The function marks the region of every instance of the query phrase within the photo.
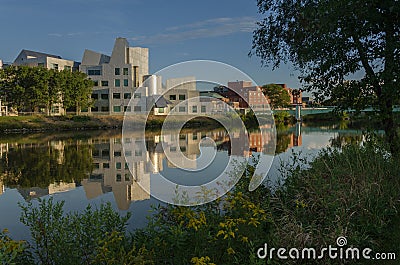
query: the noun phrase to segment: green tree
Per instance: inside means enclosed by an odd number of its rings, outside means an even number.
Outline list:
[[[36,111],[44,107],[48,116],[50,113],[51,106],[56,103],[63,103],[64,108],[69,108],[74,107],[79,115],[80,108],[88,108],[91,104],[91,100],[90,96],[92,92],[93,82],[87,78],[86,74],[79,72],[73,72],[65,70],[60,72],[55,70],[51,70],[41,67],[36,67],[21,66],[17,67],[9,67],[0,71],[0,96],[10,107],[14,107],[19,111],[25,110]]]
[[[60,73],[62,80],[62,92],[63,104],[65,109],[72,108],[76,109],[77,114],[79,114],[81,109],[89,107],[92,103],[91,96],[93,85],[93,81],[87,78],[87,75],[81,72],[62,71]]]
[[[260,57],[263,64],[273,63],[274,68],[289,61],[300,71],[300,79],[303,83],[304,89],[316,91],[316,96],[346,98],[350,100],[338,101],[340,108],[354,107],[359,108],[371,105],[379,109],[380,115],[392,152],[398,151],[399,139],[394,123],[393,105],[399,101],[400,93],[399,79],[400,65],[400,3],[396,0],[384,0],[380,1],[370,0],[326,0],[322,1],[308,0],[278,1],[274,0],[258,0],[259,12],[265,16],[258,24],[253,36],[253,49],[251,53]],[[361,76],[361,78],[350,78],[353,76]]]
[[[282,86],[275,84],[266,84],[261,88],[265,96],[268,97],[271,108],[274,109],[284,107],[288,107],[290,104],[290,96],[288,92]]]
[[[29,75],[26,68],[20,69],[13,66],[1,70],[0,91],[1,98],[11,107],[15,108],[19,111],[23,109],[26,101],[26,85],[24,85],[28,83],[28,77]]]

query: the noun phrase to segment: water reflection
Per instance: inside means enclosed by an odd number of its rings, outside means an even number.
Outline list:
[[[217,153],[215,164],[211,164],[208,168],[213,173],[223,169],[230,156],[241,156],[248,157],[253,153],[271,150],[273,144],[276,144],[276,153],[283,153],[294,147],[300,147],[303,143],[303,134],[312,135],[313,128],[301,127],[300,125],[278,132],[277,143],[272,142],[270,138],[261,137],[261,132],[251,132],[247,134],[241,131],[234,132],[230,138],[224,130],[213,130],[209,131],[191,130],[182,131],[179,135],[169,134],[162,136],[158,133],[147,133],[145,139],[136,132],[122,138],[120,132],[111,131],[78,137],[72,135],[61,138],[53,137],[49,139],[40,135],[32,140],[25,136],[0,143],[0,195],[4,197],[7,192],[6,187],[16,190],[26,200],[53,194],[72,191],[81,188],[88,201],[100,197],[111,192],[120,211],[129,209],[132,202],[149,200],[150,196],[141,187],[150,189],[152,174],[162,172],[179,182],[180,178],[191,181],[194,185],[208,181],[209,174],[197,175],[193,173],[183,172],[167,159],[165,155],[165,147],[172,154],[180,149],[187,159],[185,166],[194,169],[202,166],[196,159],[208,148],[215,148]],[[363,140],[360,132],[353,133],[339,132],[329,132],[330,145],[339,146],[345,143]],[[199,144],[207,137],[213,139],[215,146],[207,143]],[[131,148],[123,149],[123,143],[128,143]]]
[[[92,137],[85,137],[78,139],[39,139],[44,137],[37,137],[29,143],[26,137],[0,144],[0,195],[4,193],[5,187],[16,188],[25,200],[36,198],[57,193],[70,191],[82,185],[87,199],[92,199],[107,193],[112,192],[119,209],[128,209],[131,202],[150,199],[149,195],[139,186],[150,188],[152,174],[169,170],[172,175],[180,171],[174,171],[175,165],[166,158],[163,143],[172,154],[179,149],[188,159],[185,167],[194,169],[200,166],[196,160],[202,152],[201,148],[213,147],[205,143],[201,146],[200,142],[207,137],[213,139],[218,154],[217,163],[211,170],[217,170],[226,164],[229,156],[243,156],[248,157],[254,152],[272,149],[273,143],[270,138],[261,137],[261,132],[251,132],[247,135],[244,131],[237,131],[229,137],[225,130],[197,131],[182,131],[179,135],[162,135],[155,133],[150,133],[143,139],[139,133],[134,133],[122,139],[120,132],[108,132]],[[279,150],[283,151],[290,147],[299,143],[298,136],[293,138],[294,133],[289,133],[281,136],[281,138],[290,137],[291,141],[283,141],[278,139]],[[124,150],[122,145],[123,141],[133,148],[129,150]]]

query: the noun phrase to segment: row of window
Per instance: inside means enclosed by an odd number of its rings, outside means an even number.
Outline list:
[[[120,112],[122,111],[122,107],[124,112],[131,112],[132,110],[131,106],[113,106],[113,112]],[[98,111],[105,112],[109,112],[109,107],[107,106],[103,106],[99,108],[98,106],[95,106],[91,108],[92,113],[93,112],[100,112]],[[134,106],[134,112],[141,112],[142,110],[141,106]]]
[[[101,69],[88,69],[87,72],[88,75],[93,76],[91,75],[98,76],[102,74],[101,72]],[[114,70],[114,74],[117,75],[121,75],[121,68],[115,68]],[[128,68],[123,68],[122,73],[124,75],[128,75],[129,73]],[[57,66],[58,68],[58,65]]]
[[[51,64],[51,69],[58,70],[60,70],[59,64],[53,64],[55,63]],[[64,70],[66,70],[71,71],[72,69],[72,67],[68,65],[64,65],[63,71]],[[38,63],[38,66],[41,67],[45,67],[45,63]]]
[[[112,94],[113,99],[121,99],[121,93],[116,92]],[[124,93],[123,94],[123,98],[126,99],[131,99],[132,94],[128,92]],[[109,94],[103,93],[104,94],[100,94],[100,98],[106,100],[110,99],[109,98]],[[91,97],[93,98],[91,99],[99,99],[99,94],[95,93],[93,93]],[[139,93],[134,93],[134,98],[138,98],[137,99],[141,98],[141,94]]]
[[[101,150],[101,157],[109,157],[110,155],[110,151],[107,149],[103,149],[105,150]],[[100,150],[96,149],[92,152],[93,157],[100,157]],[[114,157],[120,157],[122,156],[122,152],[120,151],[114,151]],[[135,150],[134,155],[137,156],[142,156],[142,150]],[[125,152],[125,157],[131,157],[132,155],[132,151],[128,150],[126,151]],[[103,167],[103,168],[109,168],[109,163],[103,163]],[[104,166],[104,165],[108,165],[107,167]]]
[[[114,70],[115,75],[120,75],[121,73],[120,68],[115,68],[115,72]],[[128,75],[129,71],[128,73],[128,68],[123,68],[123,75]]]
[[[116,87],[120,87],[121,85],[121,80],[119,79],[115,79],[114,82],[114,86]],[[109,84],[109,82],[107,81],[101,81],[101,86],[103,87],[107,87]],[[124,79],[123,82],[123,86],[125,86],[125,87],[129,86],[129,81],[128,79]],[[94,86],[99,86],[99,81],[95,80],[92,82],[94,82]]]
[[[180,106],[178,109],[179,112],[185,112],[186,110],[187,109],[183,106]],[[198,107],[196,106],[192,106],[192,111],[193,113],[197,113],[198,111]],[[205,113],[206,111],[206,106],[201,106],[201,113]],[[159,111],[159,113],[163,113],[164,112],[163,108],[160,108]]]
[[[180,99],[178,100],[185,100],[186,99],[186,95],[184,94],[179,94],[178,98]],[[170,95],[169,98],[171,100],[176,100],[177,99],[177,95]]]

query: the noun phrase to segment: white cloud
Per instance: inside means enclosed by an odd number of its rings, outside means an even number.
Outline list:
[[[164,33],[152,35],[138,36],[129,39],[139,44],[146,44],[169,43],[178,42],[186,40],[200,39],[205,38],[230,35],[242,32],[252,32],[255,28],[255,18],[246,16],[246,17],[229,18],[225,17],[210,19],[189,24],[176,26],[167,28]]]
[[[62,37],[63,35],[64,34],[56,33],[49,33],[48,36],[53,37]]]

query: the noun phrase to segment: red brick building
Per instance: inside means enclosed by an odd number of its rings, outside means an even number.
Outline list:
[[[253,86],[252,81],[237,81],[233,82],[228,82],[228,86],[221,86],[214,88],[214,91],[218,93],[229,100],[229,104],[234,107],[232,108],[245,110],[250,108],[254,110],[267,108],[268,103],[266,98],[258,86]]]

